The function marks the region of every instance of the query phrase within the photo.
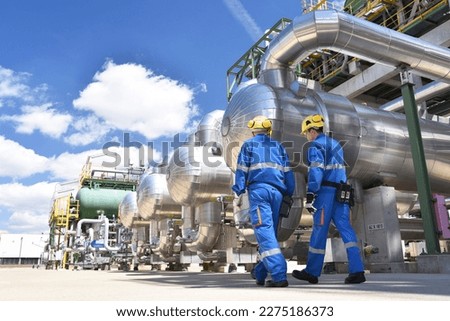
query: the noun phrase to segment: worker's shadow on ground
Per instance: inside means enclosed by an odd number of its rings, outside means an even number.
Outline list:
[[[326,274],[322,275],[318,284],[310,284],[306,282],[298,280],[288,274],[289,287],[284,289],[289,290],[308,289],[318,292],[336,292],[349,291],[365,293],[368,292],[377,292],[403,294],[414,294],[448,296],[450,297],[450,277],[445,274],[437,274],[417,276],[413,274],[405,274],[387,273],[379,274],[376,273],[367,275],[367,282],[362,284],[344,284],[345,274]],[[255,280],[251,278],[250,273],[228,273],[194,272],[154,271],[128,272],[130,282],[142,282],[179,286],[186,288],[212,288],[255,289],[259,290],[263,287],[255,285]],[[434,281],[430,287],[430,276]]]
[[[130,277],[130,281],[156,283],[161,284],[182,286],[186,288],[244,288],[242,287],[250,288],[256,286],[255,281],[251,277],[250,273],[226,273],[204,272],[153,271],[146,271],[144,272],[133,272],[126,275]]]

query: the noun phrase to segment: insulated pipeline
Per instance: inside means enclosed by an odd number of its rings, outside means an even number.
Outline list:
[[[331,11],[314,11],[298,17],[271,42],[265,54],[262,58],[261,65],[260,81],[275,87],[282,87],[289,83],[293,73],[288,69],[297,62],[301,61],[314,52],[326,49],[356,57],[372,62],[396,67],[405,66],[415,73],[432,79],[450,83],[450,49],[413,37],[342,12],[330,10]]]

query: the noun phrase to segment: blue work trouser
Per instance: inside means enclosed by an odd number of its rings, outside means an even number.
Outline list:
[[[313,204],[317,210],[313,215],[313,228],[310,240],[306,272],[314,276],[320,276],[322,271],[325,253],[326,243],[330,222],[332,220],[339,232],[344,243],[346,250],[349,266],[349,273],[363,272],[364,268],[359,248],[357,242],[357,237],[351,225],[349,215],[350,209],[348,204],[337,201],[335,196],[336,190],[332,187],[322,187],[317,196]]]
[[[282,193],[275,188],[266,184],[253,184],[249,190],[250,213],[255,235],[259,246],[260,261],[256,265],[253,272],[258,281],[264,281],[270,272],[271,278],[275,282],[286,280],[287,266],[285,258],[282,254],[276,237],[279,215],[279,211],[282,200]]]

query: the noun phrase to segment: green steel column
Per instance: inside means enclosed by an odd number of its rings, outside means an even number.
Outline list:
[[[423,145],[416,103],[414,95],[413,84],[410,73],[404,69],[400,75],[402,83],[401,87],[408,129],[412,155],[416,178],[420,207],[424,230],[427,254],[436,254],[440,253],[440,247],[436,231],[435,216],[431,191]]]

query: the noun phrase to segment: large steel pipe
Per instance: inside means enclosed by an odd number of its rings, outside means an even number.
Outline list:
[[[316,51],[327,49],[363,59],[372,62],[396,67],[403,66],[410,68],[413,72],[432,79],[450,83],[450,49],[438,46],[423,40],[413,37],[342,12],[331,11],[314,11],[298,17],[277,36],[270,44],[268,49],[262,59],[260,80],[275,87],[286,86],[290,79],[286,75],[293,73],[288,69],[297,62],[304,59]]]

